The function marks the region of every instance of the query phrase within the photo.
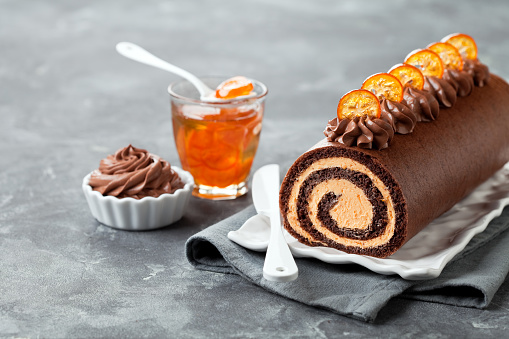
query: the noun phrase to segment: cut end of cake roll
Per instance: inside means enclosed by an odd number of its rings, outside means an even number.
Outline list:
[[[290,168],[282,184],[280,194],[280,206],[285,229],[293,236],[305,245],[331,247],[346,252],[383,258],[388,256],[400,248],[407,238],[407,223],[408,215],[404,198],[398,183],[377,159],[361,151],[347,147],[339,147],[333,143],[322,141],[299,158]]]

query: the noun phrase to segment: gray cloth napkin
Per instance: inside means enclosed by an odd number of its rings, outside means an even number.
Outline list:
[[[509,231],[504,232],[509,226],[509,208],[505,209],[500,217],[493,220],[485,231],[475,236],[463,251],[456,256],[445,268],[438,278],[422,281],[408,281],[396,275],[381,275],[355,264],[328,264],[315,259],[303,258],[296,259],[299,270],[299,276],[295,281],[283,283],[264,280],[262,271],[265,254],[246,249],[229,240],[226,235],[229,231],[238,229],[247,219],[256,213],[252,206],[190,237],[186,244],[186,254],[190,263],[198,269],[224,273],[237,274],[269,291],[305,304],[329,310],[333,312],[367,322],[373,322],[379,312],[390,299],[397,296],[430,302],[434,302],[466,307],[486,308],[509,272]]]

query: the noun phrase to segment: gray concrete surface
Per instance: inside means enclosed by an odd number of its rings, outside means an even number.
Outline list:
[[[508,1],[336,1],[213,1],[63,1],[0,0],[0,338],[75,338],[120,337],[124,338],[197,337],[311,337],[452,338],[507,337],[509,326],[509,282],[505,282],[486,311],[398,299],[392,301],[382,310],[375,324],[366,324],[294,302],[266,292],[236,276],[195,271],[184,258],[184,243],[189,236],[251,204],[251,196],[228,202],[215,202],[193,199],[182,221],[158,231],[138,233],[117,231],[101,225],[92,218],[80,187],[82,178],[97,166],[101,158],[130,143],[149,150],[179,166],[172,133],[167,85],[178,78],[120,57],[113,48],[118,41],[132,41],[197,74],[242,74],[264,81],[270,89],[261,141],[254,168],[274,161],[286,168],[303,152],[318,140],[328,119],[333,118],[340,95],[359,86],[366,76],[389,69],[409,52],[459,30],[477,38],[480,58],[496,73],[509,79],[509,32],[507,26],[509,7]]]

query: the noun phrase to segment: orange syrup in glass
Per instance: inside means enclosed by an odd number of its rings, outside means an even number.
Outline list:
[[[197,189],[192,193],[196,196],[212,199],[220,199],[229,198],[227,193],[223,196],[216,194],[207,194],[207,187],[212,191],[219,189],[226,191],[231,190],[239,193],[235,196],[243,195],[247,190],[247,180],[257,148],[261,131],[264,106],[263,102],[235,107],[214,107],[195,105],[180,105],[172,103],[173,130],[178,151],[183,169],[190,172],[194,178]]]

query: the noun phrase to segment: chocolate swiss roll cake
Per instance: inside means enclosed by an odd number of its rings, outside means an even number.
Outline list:
[[[499,77],[493,75],[482,87],[476,86],[465,96],[460,96],[450,108],[440,108],[440,116],[427,122],[419,122],[411,133],[390,135],[378,143],[385,147],[361,148],[355,142],[349,145],[324,139],[300,156],[289,169],[282,183],[280,194],[280,208],[285,229],[299,241],[310,246],[329,246],[345,252],[384,258],[392,254],[433,220],[448,210],[509,161],[509,85]],[[377,133],[366,138],[372,140],[377,139]],[[370,119],[363,119],[368,127]]]

